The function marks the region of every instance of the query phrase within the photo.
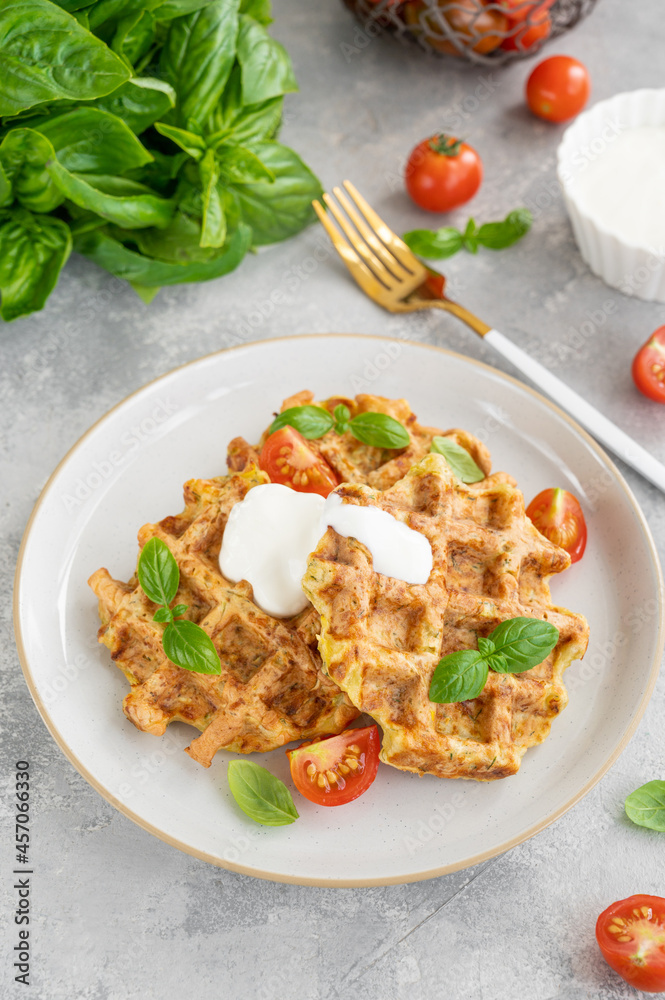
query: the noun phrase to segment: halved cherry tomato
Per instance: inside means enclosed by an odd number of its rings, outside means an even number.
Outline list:
[[[536,115],[544,119],[555,122],[564,121],[578,114],[587,102],[590,91],[590,80],[588,72],[583,64],[574,58],[563,55],[555,55],[544,60],[535,67],[528,79],[526,87],[526,97],[529,108]]]
[[[422,28],[422,23],[426,25],[427,33],[423,33],[422,40],[436,50],[453,55],[461,55],[460,49],[466,46],[478,53],[487,53],[498,47],[502,40],[502,33],[507,29],[508,23],[507,18],[499,11],[495,9],[484,10],[479,0],[437,0],[436,5],[440,12],[440,16],[447,22],[459,41],[460,47],[447,37],[431,5],[423,0],[408,0],[404,7],[404,18],[406,23],[417,28]]]
[[[613,970],[634,988],[653,993],[665,993],[665,897],[637,894],[612,904],[599,915],[596,926],[596,939],[605,960]]]
[[[634,359],[632,369],[633,378],[639,390],[645,395],[651,399],[661,403],[665,403],[665,326],[661,326],[640,349]]]
[[[572,563],[580,560],[584,553],[587,540],[587,526],[581,506],[574,495],[562,488],[549,488],[538,494],[527,507],[526,513],[540,533],[569,553]]]
[[[483,174],[480,157],[472,147],[462,141],[444,134],[438,134],[419,143],[411,152],[405,171],[405,186],[413,201],[420,207],[432,212],[447,212],[468,201],[477,191],[481,183]]]
[[[530,24],[516,23],[511,34],[502,41],[501,48],[506,51],[518,51],[525,52],[541,41],[549,37],[551,30],[551,19],[548,14],[544,14]]]
[[[287,751],[293,780],[299,792],[317,805],[334,806],[345,804],[355,799],[365,792],[375,779],[378,768],[381,742],[378,727],[373,725],[367,727],[347,730],[338,735],[308,742],[293,750]]]
[[[311,448],[299,432],[289,426],[285,426],[272,434],[267,438],[260,452],[259,463],[260,468],[267,472],[272,482],[286,485],[299,492],[317,493],[325,498],[339,484],[335,472],[323,458]]]

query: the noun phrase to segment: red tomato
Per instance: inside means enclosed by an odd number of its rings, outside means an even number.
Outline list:
[[[527,51],[539,42],[549,37],[551,30],[551,19],[547,13],[531,24],[516,24],[512,33],[503,40],[501,47],[506,51]]]
[[[534,114],[544,119],[555,122],[564,121],[577,115],[586,104],[590,91],[590,80],[588,72],[583,64],[574,58],[563,55],[555,55],[544,60],[535,67],[528,79],[526,87],[526,98],[529,107]]]
[[[543,491],[534,498],[526,509],[526,513],[540,533],[569,553],[572,563],[579,561],[584,553],[587,540],[587,528],[582,508],[574,495],[562,488],[551,488]]]
[[[511,22],[520,22],[526,20],[531,14],[534,21],[534,14],[538,18],[553,6],[555,0],[498,0],[499,4]]]
[[[268,436],[263,446],[259,458],[260,468],[267,472],[272,482],[286,485],[299,492],[317,493],[325,497],[339,484],[334,471],[322,457],[312,449],[304,438],[296,430],[288,425]]]
[[[375,779],[379,763],[380,739],[378,726],[372,725],[364,728],[346,730],[339,735],[315,740],[303,744],[295,750],[287,751],[293,780],[299,792],[309,800],[319,805],[334,806],[345,804],[355,799],[365,792]]]
[[[423,0],[408,0],[404,7],[404,18],[406,23],[421,31],[424,22],[427,31],[422,33],[422,40],[436,50],[453,55],[461,55],[460,49],[466,46],[479,53],[488,53],[499,46],[503,37],[501,33],[507,30],[508,22],[504,14],[495,9],[484,10],[479,0],[435,0],[440,13],[432,11],[432,4]],[[448,38],[441,24],[441,18],[449,25],[460,44],[460,48]]]
[[[657,896],[638,894],[616,902],[601,913],[596,923],[596,940],[608,965],[634,988],[653,993],[665,993],[665,898]]]
[[[466,143],[444,134],[438,134],[420,143],[411,152],[405,171],[405,185],[413,201],[422,208],[434,212],[447,212],[463,204],[473,197],[480,186],[483,174],[481,161],[476,151]]]
[[[639,390],[645,395],[651,399],[661,403],[665,403],[665,326],[661,326],[642,347],[635,357],[632,367],[632,375]]]

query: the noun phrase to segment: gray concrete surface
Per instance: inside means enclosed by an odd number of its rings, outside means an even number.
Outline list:
[[[181,1000],[335,1000],[352,996],[358,1000],[613,1000],[637,995],[605,967],[592,941],[595,917],[610,901],[643,890],[665,895],[665,836],[631,826],[622,813],[624,795],[646,780],[665,776],[664,677],[631,744],[599,785],[567,815],[530,841],[472,870],[413,885],[364,889],[316,889],[261,882],[208,866],[151,837],[113,809],[71,767],[47,732],[28,694],[13,647],[9,593],[0,607],[2,681],[1,910],[0,996],[56,1000]],[[665,461],[665,411],[635,394],[629,364],[637,348],[665,318],[664,306],[632,300],[609,290],[588,272],[576,250],[554,179],[554,154],[562,129],[534,121],[524,109],[521,94],[529,63],[487,73],[449,61],[431,61],[388,42],[362,39],[341,3],[276,0],[274,30],[293,55],[302,92],[290,98],[283,138],[301,152],[328,186],[350,176],[399,230],[424,224],[423,216],[406,200],[399,176],[411,145],[456,115],[485,160],[486,180],[472,208],[480,219],[497,218],[523,202],[534,208],[537,220],[530,240],[503,254],[459,255],[446,266],[459,296],[567,381]],[[248,259],[237,273],[207,285],[170,288],[147,308],[126,288],[84,260],[73,258],[43,313],[0,328],[1,565],[8,592],[20,538],[33,504],[55,464],[90,424],[126,394],[178,364],[225,346],[241,328],[253,339],[311,331],[391,333],[444,345],[511,370],[452,319],[436,314],[404,319],[387,316],[356,292],[338,261],[329,257],[306,274],[323,234],[314,228],[283,245]],[[601,0],[593,17],[550,47],[582,58],[591,70],[594,101],[623,90],[661,85],[665,32],[661,0]],[[10,955],[15,939],[10,780],[15,759],[29,757],[33,774],[32,986],[13,983]],[[665,554],[665,500],[629,470],[626,475]],[[261,322],[248,322],[275,288],[287,288],[286,301]]]

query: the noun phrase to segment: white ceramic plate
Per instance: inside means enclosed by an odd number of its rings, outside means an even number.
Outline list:
[[[172,372],[134,394],[99,421],[67,455],[46,486],[27,529],[18,563],[15,608],[17,639],[24,672],[33,697],[54,738],[84,777],[122,812],[169,843],[217,865],[261,877],[317,885],[366,885],[417,880],[472,865],[528,838],[577,802],[615,760],[637,725],[655,682],[663,644],[662,577],[646,523],[620,474],[591,439],[554,406],[519,383],[486,366],[445,351],[396,340],[330,335],[265,341],[212,355]],[[195,731],[174,723],[162,739],[139,732],[125,719],[120,705],[128,683],[96,640],[97,603],[85,580],[100,565],[126,580],[135,566],[137,527],[180,510],[184,480],[224,473],[227,441],[238,434],[255,441],[284,397],[306,387],[321,397],[364,391],[408,399],[424,424],[464,427],[487,442],[496,468],[513,473],[528,499],[550,484],[569,488],[580,498],[587,515],[590,539],[584,559],[553,583],[554,600],[588,616],[592,639],[585,662],[574,664],[566,675],[571,701],[543,745],[528,751],[519,775],[489,784],[418,777],[383,765],[369,793],[343,808],[318,808],[297,796],[300,819],[289,827],[263,829],[244,817],[231,798],[225,776],[228,754],[220,751],[207,771],[182,752]],[[287,759],[281,750],[255,758],[289,783]]]

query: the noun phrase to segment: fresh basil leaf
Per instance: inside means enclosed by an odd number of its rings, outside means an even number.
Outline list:
[[[119,174],[144,165],[152,160],[152,156],[126,124],[114,115],[100,109],[80,107],[56,116],[50,116],[41,123],[32,123],[30,127],[47,138],[55,151],[59,163],[67,170],[73,172],[89,172],[103,174]]]
[[[463,482],[469,484],[475,483],[484,479],[485,475],[467,451],[451,439],[437,435],[432,440],[430,451],[442,455],[446,460],[454,474]]]
[[[162,640],[165,653],[171,662],[184,669],[199,673],[216,675],[221,674],[221,662],[216,649],[209,635],[198,625],[186,619],[178,619],[171,622],[164,631]]]
[[[155,18],[159,21],[164,21],[190,14],[207,6],[210,0],[167,0],[161,4],[154,11]]]
[[[200,248],[201,226],[199,221],[178,210],[167,226],[162,229],[152,228],[134,231],[131,235],[141,253],[156,260],[170,263],[183,264],[195,262],[204,262],[214,260],[219,251],[213,248]]]
[[[456,703],[477,698],[481,693],[487,681],[488,675],[488,665],[482,654],[475,650],[464,650],[446,655],[440,661],[433,674],[429,691],[429,700],[439,703]]]
[[[272,23],[271,10],[271,0],[241,0],[240,7],[240,12],[248,15],[261,24],[265,26]]]
[[[150,49],[155,39],[155,22],[149,11],[145,10],[136,11],[120,19],[117,23],[117,27],[110,45],[111,49],[127,62],[129,67],[133,68]]]
[[[133,77],[108,96],[97,99],[94,103],[95,107],[113,114],[120,119],[137,135],[141,133],[175,106],[176,98],[175,91],[167,82],[148,77]]]
[[[634,824],[665,833],[665,781],[656,779],[641,786],[630,794],[625,801],[625,812]]]
[[[202,191],[202,214],[201,233],[199,242],[201,247],[217,248],[223,246],[226,236],[226,220],[218,187],[219,173],[219,167],[214,150],[208,149],[199,166]]]
[[[444,227],[438,230],[418,229],[405,233],[402,238],[407,245],[415,254],[428,259],[443,259],[451,257],[459,251],[463,245],[462,235],[458,230],[452,227]]]
[[[2,160],[0,157],[0,208],[10,204],[14,198],[11,181],[4,169],[2,164]]]
[[[291,426],[307,439],[318,439],[334,427],[334,420],[330,413],[321,407],[312,405],[302,406],[289,408],[278,415],[269,428],[269,435],[286,426]]]
[[[492,654],[495,652],[495,644],[488,638],[478,637],[477,643],[479,652],[487,659]]]
[[[159,607],[153,617],[153,622],[162,623],[169,622],[173,619],[173,614],[168,607]]]
[[[286,785],[266,769],[251,761],[234,760],[229,763],[227,773],[230,790],[239,807],[254,821],[264,826],[280,826],[292,824],[299,816],[291,794]]]
[[[241,67],[243,104],[249,105],[264,101],[298,89],[289,56],[283,46],[269,35],[263,26],[247,14],[240,14],[237,44],[237,57]]]
[[[505,665],[501,666],[501,661],[491,658],[491,668],[500,672],[518,673],[532,668],[543,662],[556,645],[559,638],[559,630],[550,623],[539,619],[524,617],[516,617],[503,622],[493,630],[489,637],[494,644],[496,652],[504,659]]]
[[[171,611],[174,618],[176,618],[184,614],[187,609],[188,611],[188,605],[184,604],[177,604]]]
[[[156,122],[154,126],[157,131],[162,135],[170,139],[196,161],[201,160],[207,148],[206,141],[200,136],[188,130],[161,122]]]
[[[47,0],[5,0],[0,9],[0,116],[12,115],[38,104],[55,99],[66,99],[74,101],[93,99],[112,92],[130,77],[130,71],[123,61],[105,45],[77,23],[74,17]]]
[[[349,409],[343,404],[339,404],[334,408],[333,415],[335,422],[335,433],[342,434],[348,430],[348,426],[351,414]]]
[[[280,96],[250,105],[244,105],[242,97],[242,82],[240,66],[236,64],[232,71],[221,99],[213,114],[213,131],[207,137],[208,144],[214,148],[219,144],[231,142],[239,144],[243,144],[251,140],[273,139],[280,125],[284,98]]]
[[[92,6],[97,0],[51,0],[62,9],[71,13]]]
[[[349,429],[353,436],[362,443],[371,446],[384,449],[400,449],[406,447],[410,442],[410,436],[405,427],[393,417],[383,413],[365,412],[357,415],[350,420]]]
[[[97,0],[89,9],[90,26],[99,36],[103,36],[105,41],[110,41],[113,36],[117,22],[121,19],[144,10],[151,10],[159,5],[162,0]]]
[[[180,575],[178,564],[166,543],[157,537],[152,537],[143,547],[139,557],[137,574],[140,585],[147,597],[156,604],[168,606],[174,599],[178,590]]]
[[[507,248],[519,240],[530,230],[533,220],[531,212],[525,208],[520,208],[509,213],[503,222],[485,223],[478,230],[476,235],[478,243],[487,248],[497,250]]]
[[[59,274],[71,251],[72,239],[69,228],[63,220],[45,215],[35,215],[20,207],[16,207],[0,213],[0,290],[1,296],[0,315],[6,322],[41,309],[57,281]]]
[[[273,141],[258,141],[246,145],[275,176],[275,181],[237,185],[232,185],[241,211],[242,220],[252,228],[254,245],[263,245],[278,242],[299,232],[315,218],[311,200],[322,197],[322,189],[319,181],[292,150]]]
[[[205,260],[161,261],[131,250],[105,232],[98,230],[83,234],[75,240],[75,249],[114,275],[142,286],[152,287],[203,281],[219,277],[235,269],[247,252],[251,243],[251,229],[241,224],[234,232],[227,244]],[[144,231],[125,234],[134,238]]]
[[[145,286],[135,282],[130,281],[129,284],[143,302],[148,305],[154,300],[160,289],[159,287],[153,287]]]
[[[189,119],[205,122],[220,99],[235,60],[239,0],[212,0],[207,6],[188,15],[171,20],[166,41],[160,55],[160,71],[176,90],[178,100],[177,107],[179,124],[186,125]]]
[[[239,184],[256,183],[262,182],[273,183],[275,179],[275,175],[268,167],[264,165],[255,153],[239,145],[229,146],[222,145],[217,147],[217,154],[220,172],[226,182]]]
[[[462,236],[464,246],[466,250],[473,254],[477,253],[478,248],[477,227],[474,219],[470,218]]]
[[[94,175],[69,173],[56,161],[47,166],[48,172],[62,193],[78,206],[93,212],[112,223],[127,229],[137,229],[153,226],[165,226],[173,215],[174,205],[172,201],[150,193],[116,195],[107,193],[108,181],[103,178],[97,183]],[[115,178],[115,182],[122,182],[124,178]],[[136,182],[126,182],[130,186]]]
[[[11,184],[14,195],[22,206],[35,213],[48,213],[65,201],[65,196],[54,182],[47,169],[48,160],[55,155],[50,144],[37,133],[27,128],[16,128],[6,134],[0,146],[0,161]]]

